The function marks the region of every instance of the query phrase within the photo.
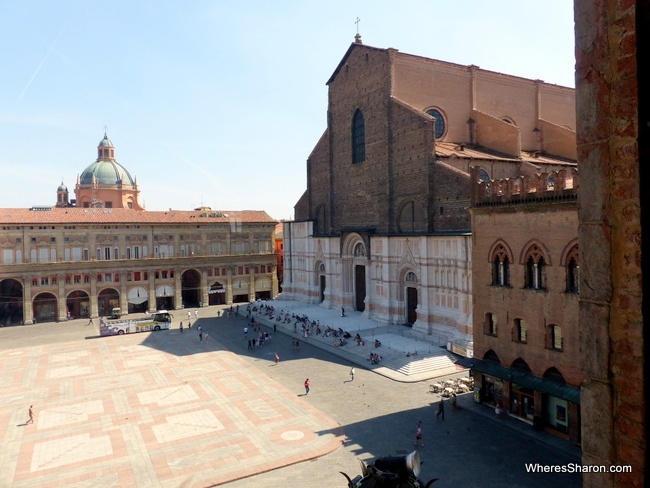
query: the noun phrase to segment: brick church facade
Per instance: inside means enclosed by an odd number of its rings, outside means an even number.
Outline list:
[[[331,307],[360,311],[367,317],[385,324],[407,324],[443,343],[454,343],[463,354],[471,355],[472,325],[472,247],[470,214],[471,168],[482,168],[477,174],[484,180],[509,177],[514,171],[525,176],[561,170],[575,163],[575,98],[573,89],[484,70],[476,66],[465,66],[363,45],[358,35],[327,82],[329,91],[327,127],[307,160],[307,189],[295,206],[295,221],[284,223],[284,297]]]

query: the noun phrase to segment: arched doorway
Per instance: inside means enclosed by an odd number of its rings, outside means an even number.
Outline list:
[[[181,291],[182,301],[185,308],[194,308],[200,306],[201,298],[201,281],[199,271],[191,269],[184,272],[181,277]]]
[[[244,303],[249,301],[249,284],[247,280],[241,279],[235,279],[232,284],[233,303]]]
[[[155,292],[156,296],[156,310],[174,310],[174,289],[169,285],[162,285],[157,287]]]
[[[99,316],[106,316],[110,315],[112,309],[120,306],[119,303],[119,293],[115,290],[111,288],[108,288],[101,291],[98,296],[98,312]]]
[[[148,311],[148,291],[143,287],[134,287],[128,291],[128,313],[142,313]]]
[[[19,281],[12,279],[0,280],[0,324],[4,326],[17,325],[22,325],[24,320],[23,315],[23,286]]]
[[[417,277],[414,272],[410,271],[406,273],[404,278],[405,286],[406,308],[406,325],[413,326],[417,319],[418,295],[418,290],[415,285],[417,284]]]
[[[216,305],[222,305],[226,303],[225,296],[225,287],[222,283],[218,282],[214,282],[210,287],[208,294],[209,298],[209,306]]]
[[[255,299],[267,300],[271,300],[271,290],[272,286],[271,279],[267,277],[262,277],[255,280]]]
[[[50,293],[41,293],[33,298],[33,306],[34,320],[36,323],[51,322],[57,321],[58,315],[57,297]]]
[[[322,303],[325,299],[326,279],[325,266],[322,262],[319,266],[318,271],[319,298],[319,303]]]
[[[67,315],[68,319],[86,318],[90,317],[90,299],[88,294],[84,291],[76,290],[69,294],[66,301]]]

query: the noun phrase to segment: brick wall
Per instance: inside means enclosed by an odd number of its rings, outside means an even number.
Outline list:
[[[644,3],[631,1],[611,2],[575,0],[576,42],[576,67],[578,160],[581,174],[581,195],[585,195],[580,208],[580,247],[584,264],[581,269],[582,288],[580,322],[582,334],[583,367],[587,377],[582,393],[583,465],[632,465],[632,473],[606,474],[584,474],[584,487],[625,486],[644,486],[647,452],[646,425],[647,408],[644,381],[644,338],[642,313],[641,224],[640,217],[638,93],[636,9]]]

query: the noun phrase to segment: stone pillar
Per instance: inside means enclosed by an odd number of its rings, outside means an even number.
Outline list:
[[[203,307],[208,306],[209,301],[207,271],[205,268],[200,268],[200,282],[201,296],[201,300]]]
[[[585,488],[647,486],[646,464],[647,450],[647,407],[644,356],[648,352],[645,344],[643,310],[648,313],[648,301],[643,296],[643,287],[649,284],[642,270],[648,266],[648,240],[642,231],[642,219],[647,219],[647,200],[640,197],[641,188],[648,180],[647,162],[641,156],[640,147],[647,149],[647,117],[639,120],[639,115],[647,112],[646,97],[639,97],[639,90],[647,90],[648,83],[642,82],[637,63],[642,57],[644,44],[637,41],[647,35],[648,8],[646,2],[595,2],[588,0],[575,0],[577,135],[577,156],[580,175],[579,238],[580,260],[580,317],[582,368],[586,377],[581,392],[581,400],[583,465],[631,465],[630,473],[585,473],[582,480]],[[636,29],[637,21],[643,22],[644,28]]]
[[[90,318],[97,318],[99,315],[98,303],[97,286],[96,279],[93,279],[93,275],[90,275]]]
[[[58,321],[67,321],[67,303],[65,291],[65,275],[57,275],[58,297],[58,310],[59,314]]]
[[[232,285],[233,267],[234,266],[228,266],[227,269],[227,278],[226,287],[225,294],[226,292],[225,300],[227,305],[232,305],[233,301]]]
[[[157,301],[155,283],[155,272],[149,272],[148,289],[148,295],[149,299],[148,306],[148,310],[151,312],[158,310]]]
[[[23,325],[30,325],[34,323],[33,316],[32,298],[31,283],[31,276],[23,276],[23,283],[24,294],[23,303]]]
[[[182,292],[181,275],[181,271],[178,269],[174,269],[174,280],[175,284],[174,287],[174,291],[175,299],[174,297],[175,305],[175,309],[182,309],[184,305],[182,302]]]

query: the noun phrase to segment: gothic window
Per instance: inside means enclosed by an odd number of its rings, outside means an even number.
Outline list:
[[[363,115],[361,111],[357,109],[353,116],[352,131],[352,163],[360,163],[365,161],[365,124]]]
[[[531,246],[526,255],[525,262],[525,288],[537,290],[541,290],[546,289],[546,265],[541,248],[535,244]]]
[[[514,322],[513,337],[513,341],[523,343],[527,343],[527,325],[524,319],[515,319]]]
[[[486,313],[485,315],[484,330],[485,335],[497,336],[497,316],[492,313]]]
[[[567,256],[566,261],[566,293],[579,293],[579,268],[578,247],[576,244],[570,251]]]
[[[506,248],[502,244],[498,244],[493,253],[492,266],[492,285],[497,286],[510,286],[509,273],[509,260]]]
[[[435,108],[431,108],[425,112],[435,118],[435,126],[434,135],[436,139],[440,139],[444,135],[446,130],[446,126],[445,121],[441,112]]]

